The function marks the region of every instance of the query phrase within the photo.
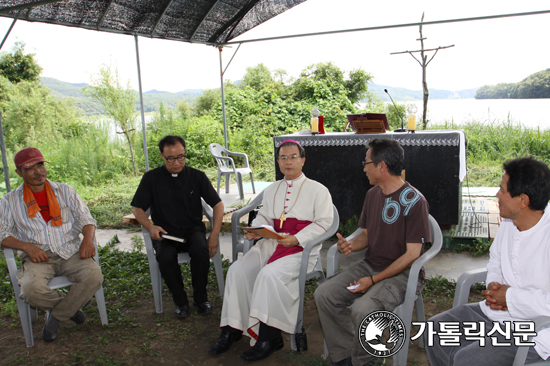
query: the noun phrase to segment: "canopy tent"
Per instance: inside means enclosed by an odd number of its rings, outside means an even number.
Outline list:
[[[212,45],[224,44],[260,24],[307,0],[124,0],[42,0],[31,2],[27,0],[0,0],[0,16],[14,18],[13,22],[0,46],[1,48],[17,19],[83,28],[92,30],[133,35],[135,39],[143,138],[146,170],[149,170],[141,80],[138,45],[138,36]],[[7,190],[11,190],[3,136],[2,124],[0,115],[0,144]],[[223,116],[225,143],[227,148],[227,133],[224,108]],[[220,49],[220,64],[222,92],[224,70],[221,63],[221,46]]]
[[[0,5],[0,16],[15,18],[20,9],[24,9],[19,16],[21,20],[42,22],[101,31],[188,42],[217,45],[225,43],[264,22],[306,0],[139,0],[50,0],[30,2],[26,0],[1,0]]]
[[[221,60],[221,48],[226,45],[288,38],[414,26],[482,20],[529,15],[548,14],[550,10],[545,10],[532,12],[475,17],[390,25],[274,37],[258,39],[230,41],[256,26],[305,1],[305,0],[138,0],[42,0],[30,2],[26,0],[0,0],[0,16],[18,19],[76,27],[100,31],[133,35],[135,39],[141,105],[143,137],[145,149],[145,164],[148,171],[147,146],[142,98],[138,45],[138,36],[172,40],[216,46],[220,51],[220,69],[225,142],[227,147],[227,131],[225,123],[225,110],[223,90],[223,76],[225,72]],[[9,190],[9,180],[5,155],[1,119],[0,115],[0,140],[6,183]],[[13,25],[0,45],[1,48]]]

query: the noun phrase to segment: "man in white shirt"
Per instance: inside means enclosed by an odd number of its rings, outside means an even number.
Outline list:
[[[449,310],[430,319],[434,324],[434,346],[426,348],[431,366],[442,365],[493,365],[497,366],[512,365],[517,349],[514,338],[491,331],[497,327],[504,330],[507,322],[530,321],[538,316],[550,316],[550,215],[548,203],[550,199],[550,170],[547,165],[532,158],[520,158],[503,163],[504,172],[498,194],[500,215],[503,220],[490,250],[490,258],[487,268],[487,289],[481,292],[487,298],[479,303],[468,304]],[[485,347],[477,340],[467,340],[463,334],[460,338],[460,345],[456,347],[441,346],[438,334],[443,322],[475,322],[478,328],[485,326],[485,334],[493,338],[484,338]],[[550,355],[550,328],[539,332],[533,340],[536,345],[529,348],[526,364],[546,360]],[[511,345],[506,347],[492,345],[496,342],[501,344],[506,343]],[[513,333],[515,324],[511,324]]]
[[[81,325],[85,320],[85,315],[80,308],[89,301],[102,284],[103,278],[100,268],[94,259],[95,249],[93,242],[96,224],[87,207],[72,186],[48,180],[44,157],[38,149],[30,147],[18,152],[14,158],[17,173],[25,181],[19,187],[5,195],[0,202],[0,242],[2,247],[19,250],[21,261],[17,277],[21,290],[20,297],[33,307],[52,310],[42,331],[42,338],[47,342],[53,341],[57,336],[59,322],[70,320]],[[49,280],[63,274],[73,283],[68,293],[58,292],[48,287]],[[81,240],[80,233],[84,236]]]

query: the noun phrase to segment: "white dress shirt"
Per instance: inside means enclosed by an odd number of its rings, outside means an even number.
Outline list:
[[[496,282],[510,286],[506,293],[507,311],[495,310],[486,305],[485,300],[480,302],[480,307],[487,317],[495,321],[520,321],[531,320],[538,316],[550,316],[550,205],[548,205],[542,217],[536,225],[528,230],[519,231],[510,219],[504,219],[501,224],[490,250],[490,259],[488,265],[487,283]],[[550,356],[550,327],[539,332],[533,341],[536,342],[535,349],[544,360]]]

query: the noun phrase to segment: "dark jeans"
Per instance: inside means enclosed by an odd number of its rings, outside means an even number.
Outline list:
[[[182,277],[181,269],[178,263],[178,252],[188,252],[191,259],[190,261],[194,301],[197,303],[208,301],[206,288],[208,280],[208,275],[210,263],[209,254],[205,233],[200,231],[194,231],[185,235],[186,243],[181,243],[168,240],[157,241],[153,240],[153,244],[162,277],[172,294],[174,302],[177,306],[186,305],[188,301]]]

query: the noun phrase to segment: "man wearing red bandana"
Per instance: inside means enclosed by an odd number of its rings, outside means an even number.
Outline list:
[[[18,152],[14,158],[17,173],[25,181],[19,187],[5,195],[0,202],[0,238],[1,246],[18,250],[21,257],[21,264],[17,275],[21,291],[21,298],[34,307],[51,310],[42,332],[42,337],[47,343],[56,339],[59,322],[71,320],[80,325],[86,320],[81,307],[88,302],[100,287],[103,280],[100,268],[93,258],[95,251],[93,241],[96,224],[85,204],[73,188],[68,185],[47,180],[46,160],[38,149],[29,147]],[[48,286],[49,280],[56,276],[66,276],[73,284],[67,294],[51,290]],[[83,240],[78,236],[83,233]]]
[[[251,338],[252,348],[242,354],[241,358],[247,361],[256,361],[266,358],[284,345],[281,331],[294,334],[299,306],[298,279],[303,247],[327,231],[333,220],[333,209],[332,200],[328,189],[319,183],[308,178],[301,172],[305,161],[305,151],[300,144],[292,140],[287,140],[280,145],[276,153],[278,164],[285,178],[270,185],[264,192],[262,207],[251,226],[270,225],[285,238],[283,239],[262,239],[241,258],[232,265],[228,271],[221,318],[222,331],[216,343],[209,349],[209,353],[216,355],[226,352],[243,334]],[[321,248],[320,244],[311,251],[308,270],[313,269]],[[247,239],[256,238],[255,234],[247,232]]]

